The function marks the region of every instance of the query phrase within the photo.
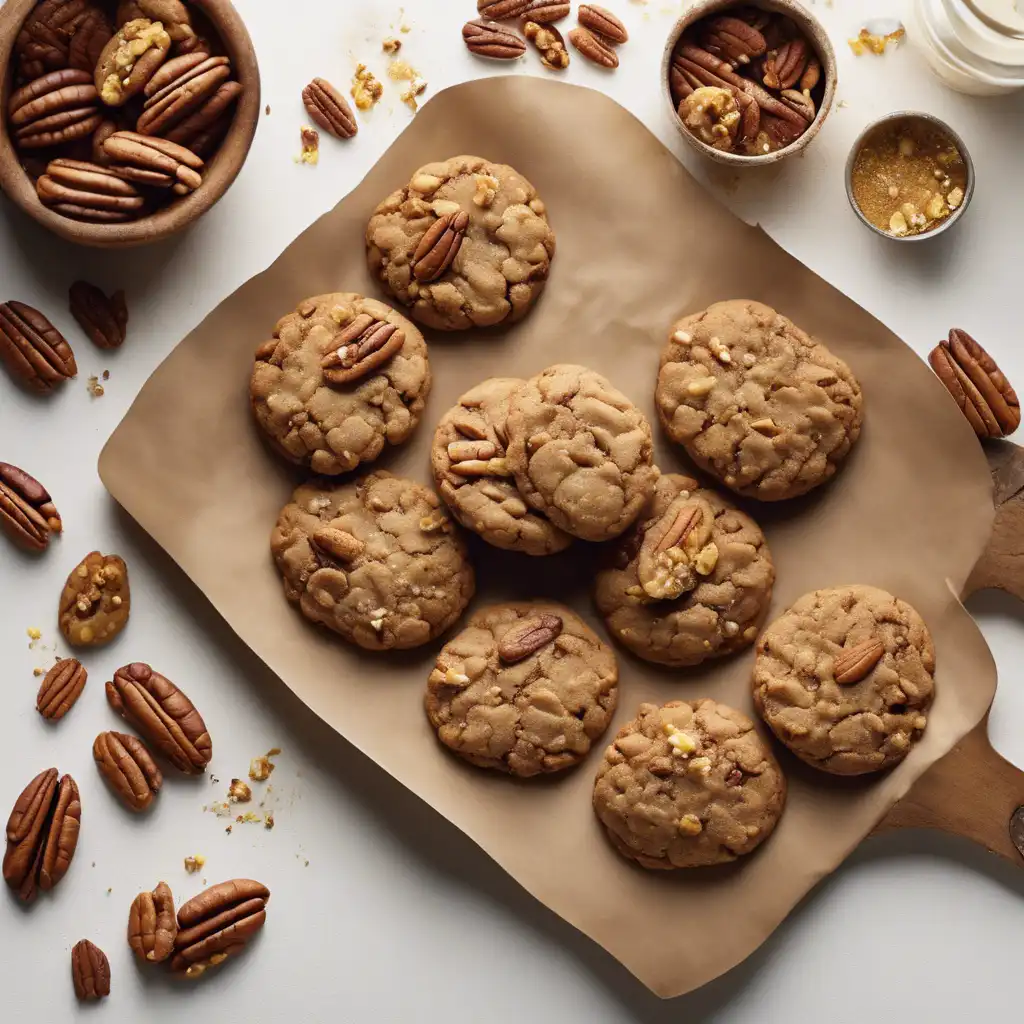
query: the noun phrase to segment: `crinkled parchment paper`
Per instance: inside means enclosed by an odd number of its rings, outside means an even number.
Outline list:
[[[471,837],[537,898],[599,943],[661,996],[684,993],[723,973],[754,950],[819,879],[833,871],[920,774],[980,720],[994,693],[995,671],[978,629],[955,598],[984,546],[993,514],[988,470],[975,439],[943,388],[913,352],[870,315],[717,204],[637,120],[599,93],[531,78],[502,78],[458,86],[431,101],[354,192],[295,241],[269,269],[240,288],[183,341],[149,381],[101,455],[100,472],[111,494],[175,559],[238,634],[314,712]],[[815,498],[760,512],[779,571],[772,616],[809,589],[851,582],[877,584],[913,602],[933,630],[938,650],[937,698],[924,739],[900,768],[874,781],[837,781],[782,758],[791,790],[782,824],[761,850],[733,868],[669,873],[645,873],[614,854],[593,817],[589,797],[600,748],[566,777],[522,783],[468,767],[438,746],[422,709],[423,690],[438,644],[401,658],[367,655],[310,626],[286,603],[269,552],[269,534],[295,478],[261,443],[249,415],[247,391],[253,353],[279,318],[308,295],[334,290],[375,292],[363,263],[363,230],[372,207],[423,163],[469,152],[513,164],[540,188],[559,240],[549,289],[532,315],[511,330],[430,337],[435,383],[424,422],[413,440],[381,465],[428,483],[432,427],[462,391],[489,375],[529,375],[558,360],[586,363],[606,375],[656,422],[652,397],[659,351],[672,320],[722,298],[753,298],[769,303],[821,338],[852,365],[865,387],[867,423],[859,446],[836,481]],[[474,544],[480,602],[541,596],[565,600],[596,624],[588,593],[595,551],[584,546],[545,561],[512,556]],[[662,671],[621,653],[620,706],[608,739],[642,702],[711,696],[751,713],[751,653],[689,672]],[[660,439],[657,458],[664,472],[685,468],[684,457]]]

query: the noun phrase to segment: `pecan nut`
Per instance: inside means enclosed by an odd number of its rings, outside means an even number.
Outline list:
[[[247,879],[237,879],[212,886],[185,903],[178,911],[178,928],[171,968],[194,978],[239,952],[246,943],[265,923],[267,902],[270,896],[269,888],[256,881]]]
[[[763,56],[767,50],[767,45],[763,34],[754,26],[738,18],[727,15],[707,20],[702,41],[705,49],[717,57],[730,63],[734,67],[751,63],[752,59]]]
[[[523,16],[529,20],[543,24],[547,24],[564,19],[571,11],[571,4],[565,0],[533,0],[523,12]]]
[[[105,167],[109,165],[109,159],[103,150],[103,143],[120,128],[117,122],[111,118],[105,117],[92,135],[91,144],[91,161],[96,164]]]
[[[15,41],[15,53],[18,57],[21,80],[37,78],[48,71],[65,69],[68,65],[70,41],[79,23],[86,15],[90,7],[89,0],[43,0],[33,10],[24,23]]]
[[[511,30],[495,22],[482,19],[466,22],[462,30],[462,36],[466,46],[473,53],[479,56],[501,60],[511,60],[521,58],[526,53],[526,44],[523,39]]]
[[[387,362],[401,349],[405,341],[405,334],[394,325],[366,314],[360,314],[351,321],[340,334],[331,339],[331,348],[323,357],[321,363],[325,378],[331,385],[341,385],[362,378]]]
[[[453,214],[447,213],[439,217],[424,234],[415,251],[412,264],[413,274],[417,281],[427,283],[437,280],[451,267],[461,247],[469,222],[469,216],[464,210]]]
[[[233,107],[243,91],[242,85],[236,81],[230,80],[225,82],[194,112],[165,134],[165,138],[186,147],[203,159],[217,147],[229,128],[234,114]]]
[[[62,531],[62,521],[46,489],[34,478],[17,467],[0,462],[0,524],[13,539],[29,550],[40,551],[45,550],[49,543],[51,533],[57,534]]]
[[[42,313],[27,304],[12,300],[0,305],[0,359],[13,377],[35,391],[48,392],[67,379],[77,376],[77,366],[70,346],[61,334]]]
[[[351,562],[361,554],[364,548],[363,543],[346,531],[330,527],[321,527],[316,530],[312,536],[314,546],[331,558],[347,563]]]
[[[179,0],[121,0],[116,11],[116,22],[119,27],[130,21],[144,18],[156,22],[160,22],[173,42],[180,45],[195,38],[195,34],[191,26],[188,8]]]
[[[231,75],[230,61],[224,56],[211,57],[200,50],[173,58],[162,65],[145,86],[144,91],[147,98],[135,127],[141,135],[162,136],[207,102]]]
[[[74,988],[77,999],[81,1001],[94,1001],[110,995],[110,969],[108,960],[103,951],[89,940],[83,938],[72,948],[71,959],[72,975]]]
[[[87,681],[87,671],[77,659],[66,658],[57,662],[44,677],[37,695],[36,708],[43,718],[52,721],[60,720],[71,709],[82,693]]]
[[[136,18],[122,25],[103,49],[94,72],[95,86],[103,102],[110,106],[121,106],[143,90],[167,56],[171,43],[170,37],[161,22],[153,22],[146,18]]]
[[[569,41],[580,54],[595,64],[610,69],[616,68],[620,62],[613,48],[600,37],[586,28],[579,27],[570,31],[568,35]]]
[[[658,521],[647,529],[640,548],[637,568],[640,585],[647,596],[656,600],[673,600],[694,589],[698,583],[696,562],[700,553],[708,543],[712,532],[713,514],[702,502],[691,500],[688,495],[680,495],[668,508]]]
[[[57,769],[52,768],[42,772],[33,779],[18,798],[7,822],[6,833],[7,846],[3,862],[3,878],[23,902],[33,901],[39,889],[48,891],[58,884],[67,872],[73,858],[79,835],[81,808],[78,788],[70,774],[59,778]]]
[[[794,89],[785,89],[780,92],[780,99],[803,116],[809,124],[813,120],[816,114],[816,104],[808,92],[804,92]]]
[[[303,89],[302,96],[304,105],[311,118],[323,129],[336,138],[343,139],[351,138],[357,134],[358,126],[351,108],[344,96],[327,80],[317,76]]]
[[[940,343],[929,355],[929,361],[934,371],[954,398],[978,436],[984,438],[999,438],[1015,432],[1021,421],[1021,411],[1016,392],[990,355],[976,340],[960,329],[951,329],[947,340]]]
[[[109,159],[111,172],[128,180],[153,187],[170,188],[175,194],[186,195],[196,190],[202,183],[203,160],[185,147],[163,138],[155,138],[128,131],[117,131],[104,142],[103,149]]]
[[[527,19],[523,25],[523,30],[527,40],[535,47],[540,55],[542,65],[550,70],[556,71],[565,69],[569,66],[570,58],[562,36],[558,29],[551,24],[541,24]]]
[[[173,896],[168,884],[161,881],[152,892],[142,892],[134,900],[130,909],[127,934],[129,946],[141,962],[158,963],[167,960],[173,952],[178,930],[174,909]]]
[[[9,118],[15,145],[21,150],[44,148],[86,137],[96,129],[103,119],[99,109],[97,91],[88,72],[74,69],[67,69],[50,72],[15,91],[9,102]]]
[[[93,343],[101,349],[115,349],[122,345],[126,337],[128,314],[124,291],[119,289],[108,298],[97,286],[80,279],[71,285],[69,291],[69,308],[72,315]]]
[[[94,741],[93,754],[98,770],[121,800],[130,810],[140,811],[149,807],[162,785],[163,776],[145,745],[137,737],[108,730],[99,734]]]
[[[113,34],[113,28],[104,11],[97,7],[89,7],[77,22],[69,43],[68,62],[70,67],[88,72],[91,80],[93,72],[103,51]]]
[[[620,45],[628,41],[628,33],[624,25],[619,18],[604,8],[594,4],[581,4],[578,10],[578,20],[580,25],[599,36],[608,43]],[[531,12],[530,17],[536,20]]]
[[[861,681],[874,669],[885,653],[884,645],[879,638],[870,638],[848,649],[844,649],[834,662],[834,679],[838,685],[850,685]]]
[[[499,21],[505,19],[512,19],[524,14],[531,5],[534,0],[477,0],[477,9],[479,14],[486,19]]]
[[[126,564],[119,556],[104,556],[98,551],[89,553],[69,575],[59,599],[58,620],[62,634],[70,645],[76,647],[101,647],[115,638],[126,625],[130,614],[130,589]]]
[[[547,613],[526,619],[511,628],[502,637],[497,646],[499,659],[506,664],[515,664],[536,653],[556,639],[562,631],[563,621],[559,616]]]
[[[134,663],[117,670],[112,681],[106,684],[107,699],[113,709],[148,739],[155,749],[180,771],[190,774],[202,774],[212,756],[212,742],[202,717],[187,696],[176,685],[144,663]]]
[[[769,88],[779,90],[791,89],[798,84],[807,69],[811,54],[809,46],[804,38],[797,37],[784,43],[776,50],[769,51],[766,55],[763,63],[761,76],[763,84]]]
[[[117,176],[101,165],[60,157],[47,164],[46,173],[36,181],[37,194],[45,205],[71,218],[97,222],[121,222],[140,216],[145,200],[133,184]]]

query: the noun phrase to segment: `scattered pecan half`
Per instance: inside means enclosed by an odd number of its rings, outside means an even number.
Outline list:
[[[0,359],[14,378],[31,389],[40,392],[48,392],[64,381],[77,375],[77,367],[73,353],[65,338],[41,312],[24,303],[12,300],[0,306]]]
[[[613,69],[618,67],[619,61],[618,56],[613,48],[598,35],[583,27],[579,27],[570,31],[568,35],[569,41],[579,53],[592,62],[602,67]]]
[[[482,19],[466,22],[462,30],[462,37],[468,49],[476,55],[493,59],[512,60],[522,57],[526,51],[526,42],[514,32],[495,22]]]
[[[512,19],[524,14],[531,5],[534,0],[478,0],[477,5],[478,13],[484,18],[494,20]]]
[[[62,533],[62,522],[58,512],[45,488],[34,478],[22,470],[9,464],[0,462],[0,524],[12,538],[22,546],[32,551],[42,551],[47,548],[52,534]]]
[[[126,338],[128,314],[124,290],[118,289],[108,298],[99,287],[80,279],[69,287],[69,308],[72,315],[92,342],[101,349],[113,349],[121,346]]]
[[[523,12],[521,16],[538,23],[547,24],[564,19],[571,13],[571,4],[565,0],[533,0]]]
[[[39,889],[47,892],[59,883],[69,868],[77,845],[81,814],[81,806],[78,788],[70,774],[59,778],[57,769],[52,768],[42,772],[33,779],[18,798],[7,822],[6,833],[7,846],[3,862],[3,878],[23,902],[33,901]]]
[[[57,662],[45,676],[38,690],[36,708],[43,718],[52,721],[60,720],[71,709],[82,693],[87,681],[87,671],[78,660],[73,658],[66,658]]]
[[[108,960],[103,951],[89,940],[82,939],[73,947],[71,955],[72,978],[76,997],[81,1001],[94,1001],[110,995],[110,969]]]
[[[93,755],[99,771],[124,804],[131,810],[140,811],[149,807],[162,786],[163,778],[149,751],[141,740],[129,734],[107,731],[99,734],[94,742]]]
[[[341,139],[351,138],[357,134],[358,126],[351,108],[344,96],[327,80],[319,77],[314,79],[303,89],[302,96],[304,105],[311,118],[322,128],[334,137]]]
[[[167,960],[173,952],[178,930],[172,893],[166,882],[161,881],[152,892],[142,892],[134,900],[130,909],[127,936],[130,947],[141,962],[158,963]]]
[[[563,630],[563,620],[559,616],[551,614],[544,614],[526,619],[509,629],[502,637],[498,644],[498,653],[500,660],[507,664],[514,664],[526,659],[554,641]]]

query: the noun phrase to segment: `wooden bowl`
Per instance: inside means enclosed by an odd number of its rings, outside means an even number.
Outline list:
[[[758,167],[776,163],[800,152],[815,138],[831,110],[838,80],[835,53],[825,29],[817,19],[796,0],[702,0],[680,17],[669,34],[664,52],[661,71],[663,91],[672,121],[686,142],[700,154],[717,162],[736,167]],[[707,145],[690,132],[678,115],[671,91],[669,75],[674,49],[683,33],[697,22],[710,15],[725,13],[730,9],[751,6],[786,15],[795,22],[813,47],[821,63],[824,86],[823,98],[815,117],[803,135],[786,147],[766,154],[752,155],[724,152]]]
[[[214,205],[232,184],[245,161],[254,136],[260,109],[260,76],[255,51],[243,21],[229,0],[188,0],[188,4],[202,12],[216,29],[233,69],[233,75],[243,87],[229,131],[204,170],[202,184],[194,193],[176,200],[157,211],[133,221],[106,225],[70,219],[45,207],[38,198],[33,180],[21,165],[7,129],[7,110],[12,81],[12,52],[18,32],[36,4],[36,0],[8,0],[0,9],[0,190],[32,218],[62,238],[83,245],[105,248],[131,247],[158,241],[186,228]]]

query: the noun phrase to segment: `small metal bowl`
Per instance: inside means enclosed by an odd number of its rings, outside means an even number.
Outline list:
[[[961,219],[970,204],[975,188],[975,169],[970,153],[961,137],[946,122],[931,114],[914,111],[896,111],[868,124],[856,139],[850,151],[846,164],[845,179],[847,195],[852,209],[863,224],[882,237],[899,242],[920,242],[936,237],[948,230]],[[897,235],[879,228],[868,220],[860,208],[854,196],[852,180],[855,161],[868,137],[880,127],[898,120],[917,120],[926,122],[945,134],[960,152],[966,168],[967,175],[963,199],[959,207],[933,229],[916,234]]]

